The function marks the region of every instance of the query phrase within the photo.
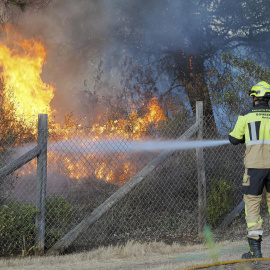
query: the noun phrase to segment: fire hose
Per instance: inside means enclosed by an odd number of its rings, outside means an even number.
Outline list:
[[[242,259],[229,261],[225,261],[209,264],[196,266],[194,267],[185,268],[184,270],[191,270],[207,268],[215,266],[225,265],[228,264],[232,264],[245,262],[252,261],[270,261],[270,258],[254,258],[252,259]]]

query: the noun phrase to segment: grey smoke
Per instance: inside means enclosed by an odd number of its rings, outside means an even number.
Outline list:
[[[176,1],[151,0],[147,1],[139,0],[117,0],[113,1],[99,0],[55,0],[44,9],[26,12],[20,19],[18,23],[20,28],[26,37],[33,38],[41,37],[48,51],[47,63],[44,67],[42,75],[45,82],[53,84],[57,90],[51,105],[62,116],[73,111],[76,117],[84,116],[89,118],[89,114],[95,113],[95,108],[90,108],[86,115],[82,112],[81,100],[78,96],[85,90],[93,92],[95,82],[94,78],[99,61],[103,57],[106,77],[98,95],[106,95],[118,87],[120,83],[119,73],[115,70],[120,63],[123,55],[134,55],[141,65],[148,58],[144,55],[159,54],[161,50],[178,50],[183,47],[186,49],[196,38],[197,34],[195,30],[200,25],[204,15],[198,12],[196,21],[188,18],[197,12],[198,6],[194,6],[193,2],[188,0]],[[200,46],[203,42],[194,42]]]
[[[48,52],[46,62],[43,69],[42,78],[46,83],[50,83],[57,89],[53,100],[51,104],[53,108],[57,110],[58,114],[63,118],[63,115],[74,111],[76,117],[80,117],[81,105],[80,95],[85,88],[84,81],[88,79],[88,87],[91,91],[94,86],[94,77],[96,69],[105,46],[107,46],[106,38],[109,24],[106,19],[106,15],[107,11],[103,4],[102,0],[97,1],[75,0],[56,0],[43,9],[34,12],[30,10],[23,15],[19,20],[18,25],[23,34],[27,38],[32,38],[41,39]]]

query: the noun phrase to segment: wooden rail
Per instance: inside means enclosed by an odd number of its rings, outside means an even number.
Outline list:
[[[245,207],[245,204],[243,200],[233,209],[233,211],[232,212],[228,214],[221,224],[220,227],[220,228],[224,228],[228,227],[235,218],[240,215],[240,214]]]
[[[20,168],[28,162],[30,161],[39,155],[41,151],[40,146],[37,146],[19,158],[14,161],[13,161],[7,165],[6,165],[0,169],[0,179],[9,174]]]

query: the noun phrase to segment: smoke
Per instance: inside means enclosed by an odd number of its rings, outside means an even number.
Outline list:
[[[205,45],[197,40],[203,37],[201,36],[205,29],[205,22],[207,17],[207,13],[196,1],[184,0],[179,1],[175,0],[150,0],[146,1],[140,0],[120,0],[116,1],[110,1],[111,19],[113,30],[113,39],[118,41],[120,45],[126,52],[127,48],[132,49],[134,54],[152,54],[159,53],[163,51],[176,51],[183,49],[191,53]]]
[[[131,56],[143,66],[152,54],[159,57],[164,51],[178,51],[181,47],[191,51],[198,50],[198,46],[203,46],[204,42],[193,42],[198,40],[198,26],[202,28],[203,13],[198,11],[198,5],[194,5],[193,1],[187,0],[177,1],[151,0],[147,1],[139,0],[117,0],[113,1],[99,0],[54,0],[45,8],[38,10],[29,10],[19,18],[18,25],[25,37],[40,37],[48,50],[47,63],[44,67],[42,77],[45,82],[53,84],[57,90],[51,105],[62,116],[73,111],[77,117],[87,114],[96,113],[94,94],[96,71],[101,58],[103,61],[103,67],[106,71],[103,75],[103,80],[98,95],[103,96],[111,94],[112,90],[121,88],[118,67],[122,65],[123,56],[127,55]],[[90,105],[85,111],[81,103],[86,99],[90,99]]]
[[[147,65],[156,70],[156,76],[167,72],[167,85],[173,83],[176,78],[180,80],[191,70],[191,60],[193,65],[197,60],[197,66],[192,72],[203,72],[203,62],[222,50],[228,48],[231,35],[229,30],[233,29],[235,33],[241,32],[242,26],[251,27],[249,20],[245,23],[240,15],[231,22],[228,18],[233,7],[227,0],[222,4],[205,7],[212,1],[182,0],[116,0],[112,1],[104,0],[53,0],[46,8],[35,10],[28,9],[19,19],[18,25],[26,37],[41,37],[48,49],[47,64],[44,68],[43,77],[46,82],[54,84],[57,90],[52,106],[62,115],[73,111],[77,112],[82,111],[87,114],[96,113],[94,94],[96,70],[102,58],[104,72],[98,95],[105,96],[112,93],[113,89],[121,90],[121,78],[119,68],[123,67],[123,56],[132,56],[133,63],[143,66]],[[87,91],[86,99],[91,101],[86,111],[81,106],[82,100],[77,97]],[[157,84],[160,91],[166,91],[159,80]],[[235,29],[230,25],[236,22]],[[165,78],[160,79],[165,83]],[[216,28],[217,22],[221,22]]]
[[[108,22],[106,22],[105,10],[102,7],[103,1],[89,1],[81,0],[77,1],[67,0],[58,0],[53,2],[44,9],[36,10],[29,10],[19,19],[18,26],[20,30],[26,38],[40,38],[47,49],[47,62],[43,69],[42,78],[46,83],[52,83],[57,90],[51,105],[62,116],[73,111],[77,114],[81,109],[80,100],[82,94],[86,87],[84,81],[88,81],[88,89],[93,89],[94,85],[94,77],[96,68],[102,54],[103,48],[106,44],[105,40]]]

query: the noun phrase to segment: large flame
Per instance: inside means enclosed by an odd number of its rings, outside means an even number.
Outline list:
[[[124,153],[120,153],[112,155],[96,150],[95,153],[82,153],[75,155],[71,154],[67,151],[57,153],[55,150],[48,150],[48,164],[54,164],[49,168],[57,168],[58,172],[69,177],[71,179],[75,179],[77,180],[89,177],[93,175],[98,179],[120,185],[124,184],[125,182],[133,177],[141,166],[138,162],[134,162],[133,157],[129,158]],[[138,140],[142,138],[149,127],[152,126],[156,127],[160,121],[165,119],[164,113],[158,104],[158,100],[154,98],[149,104],[147,108],[147,112],[143,117],[139,117],[136,111],[132,112],[127,119],[109,120],[104,125],[94,124],[90,130],[86,129],[85,133],[79,129],[77,134],[73,128],[70,133],[60,130],[59,142],[55,142],[56,145],[65,142],[73,149],[78,145],[80,139],[85,137],[89,139],[89,141],[98,141],[107,138],[107,139],[122,138],[132,140]],[[37,169],[35,163],[31,162],[24,166],[26,172],[21,172],[22,174],[27,173],[27,174],[32,173]],[[62,150],[66,150],[66,146],[64,146]],[[72,134],[67,138],[67,134]],[[83,143],[80,147],[85,147]],[[106,143],[110,143],[108,140]],[[73,142],[76,142],[75,146]]]
[[[16,104],[15,113],[18,121],[24,119],[25,124],[32,128],[37,121],[37,115],[44,112],[50,116],[53,113],[50,107],[50,103],[54,95],[54,87],[43,82],[41,78],[42,68],[45,63],[46,51],[41,42],[34,39],[24,39],[10,27],[8,27],[7,38],[0,43],[0,59],[1,75],[4,79],[5,85],[4,95],[14,98],[14,103]],[[17,41],[10,42],[15,39]]]
[[[0,61],[1,73],[6,87],[3,94],[7,97],[10,96],[14,97],[15,111],[17,121],[23,120],[26,126],[32,129],[36,124],[39,113],[47,113],[50,118],[55,110],[50,107],[50,103],[54,95],[54,87],[43,82],[41,78],[42,68],[45,63],[46,51],[41,42],[33,39],[24,39],[19,35],[12,31],[8,33],[8,38],[0,43]],[[59,154],[52,151],[48,151],[48,164],[58,169],[60,173],[68,176],[69,178],[78,180],[93,175],[98,179],[117,184],[123,184],[135,174],[137,170],[137,165],[128,160],[125,155],[121,154],[117,155],[118,167],[112,166],[109,156],[99,153],[95,155],[87,153],[82,153],[75,157],[70,154]],[[156,127],[160,121],[166,118],[155,97],[148,104],[146,113],[144,115],[138,114],[136,110],[132,111],[125,119],[108,120],[107,122],[102,124],[94,123],[87,133],[78,132],[72,138],[90,137],[94,140],[117,138],[121,137],[125,139],[138,140],[143,136],[150,127]],[[54,129],[53,133],[55,141],[62,141],[71,139],[70,133],[66,130],[75,123],[78,128],[79,120],[70,116],[65,126],[61,129]],[[36,169],[35,162],[30,162],[21,170],[21,174],[32,174]],[[54,123],[54,128],[61,126]],[[95,164],[92,168],[89,164]]]

